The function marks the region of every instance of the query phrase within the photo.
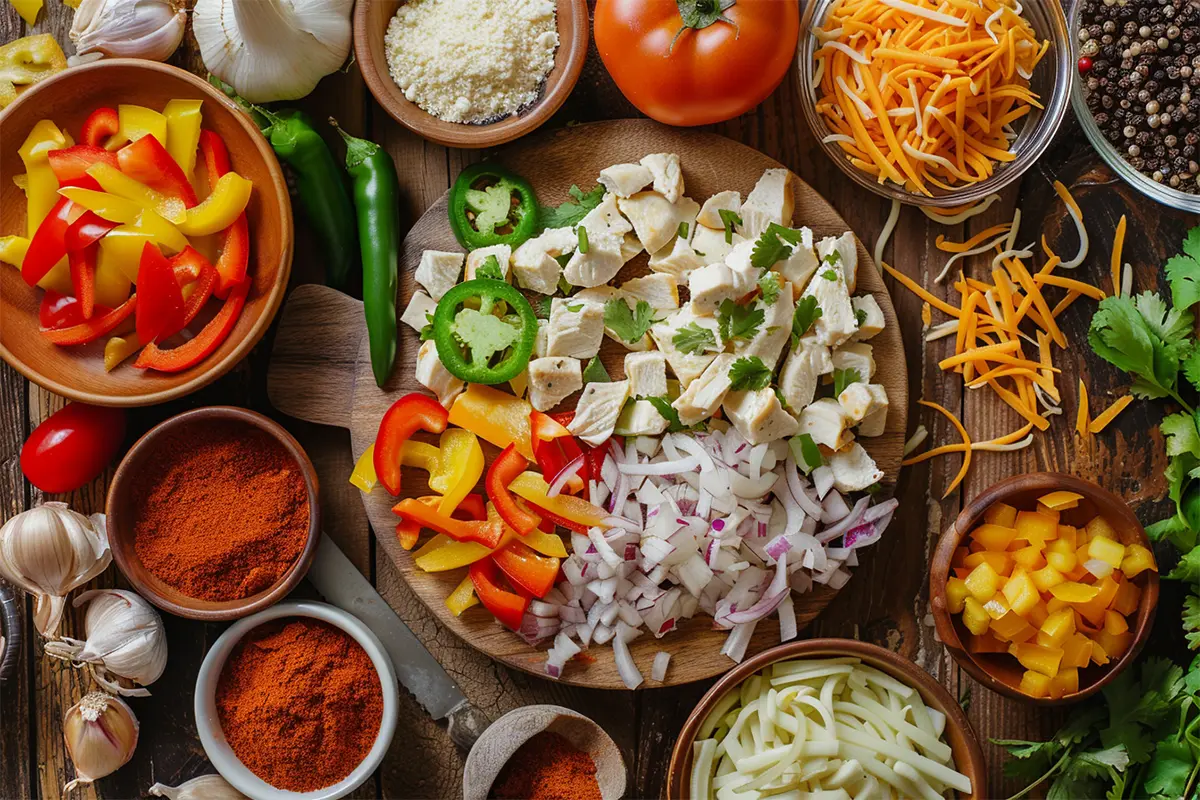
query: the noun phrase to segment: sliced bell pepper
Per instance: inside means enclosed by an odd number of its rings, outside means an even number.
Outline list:
[[[181,330],[184,324],[185,306],[181,289],[169,262],[153,244],[146,243],[141,257],[137,281],[138,292],[142,297],[137,309],[136,324],[138,338],[151,344],[166,338]]]
[[[396,400],[382,418],[375,442],[374,463],[376,474],[387,490],[394,496],[399,495],[401,487],[401,476],[402,452],[404,445],[417,430],[425,430],[432,433],[440,433],[446,429],[449,414],[434,398],[420,393],[410,393]]]
[[[153,136],[144,136],[119,149],[116,154],[121,172],[164,195],[180,199],[188,209],[197,205],[197,197],[184,172],[161,142]]]
[[[103,257],[103,248],[99,243],[91,246],[97,250],[95,273],[95,306],[114,308],[122,304],[130,294],[132,282],[121,268]]]
[[[166,148],[185,176],[190,180],[195,167],[202,120],[201,110],[202,100],[171,99],[162,110],[167,122],[167,131]]]
[[[220,177],[208,197],[202,202],[189,209],[184,218],[176,223],[181,232],[189,236],[199,236],[215,234],[224,230],[234,223],[245,210],[249,202],[253,187],[253,183],[234,172],[228,172]]]
[[[42,336],[54,344],[62,346],[85,344],[95,340],[109,333],[133,314],[137,305],[137,293],[128,298],[122,305],[102,315],[96,316],[77,325],[60,329],[40,329]]]
[[[199,259],[199,274],[184,291],[185,295],[183,327],[187,327],[196,317],[211,296],[217,282],[217,274],[215,269],[196,251],[189,246],[171,261],[178,284],[178,271],[181,267],[173,262],[182,256],[188,256]]]
[[[461,519],[482,521],[487,519],[488,515],[483,495],[476,493],[470,493],[459,503],[458,507],[452,516]]]
[[[147,107],[129,104],[120,104],[117,111],[119,127],[115,136],[106,142],[106,147],[111,150],[115,150],[128,143],[135,142],[144,136],[153,136],[161,143],[167,140],[167,120],[164,115]]]
[[[117,134],[119,127],[119,115],[115,108],[101,107],[91,112],[82,126],[81,137],[85,145],[100,147],[105,147],[110,139]]]
[[[393,507],[393,512],[409,520],[415,520],[423,526],[461,542],[475,542],[493,549],[499,545],[504,534],[505,525],[499,517],[482,520],[461,520],[441,514],[436,510],[412,498],[406,498]]]
[[[248,271],[249,240],[248,223],[244,211],[233,223],[220,234],[221,242],[220,255],[215,263],[220,279],[216,293],[220,298],[244,278]],[[219,178],[229,172],[231,168],[227,150],[221,138],[213,132],[205,130],[200,133],[199,146],[205,160],[210,192],[214,188]]]
[[[462,542],[456,541],[442,534],[437,534],[412,554],[414,562],[424,572],[442,572],[464,567],[489,556],[497,548],[490,548],[476,542]],[[509,528],[507,534],[510,538],[514,535]],[[502,544],[508,543],[502,538]]]
[[[0,261],[11,265],[19,269],[23,262],[31,242],[29,238],[22,236],[11,235],[0,237]]]
[[[64,149],[70,145],[65,135],[51,120],[41,120],[35,124],[18,151],[25,168],[25,185],[27,221],[27,238],[33,239],[42,222],[59,201],[56,193],[59,187],[58,181],[49,163],[48,156],[51,151]]]
[[[534,452],[535,460],[545,477],[552,481],[559,472],[577,458],[583,457],[583,452],[580,446],[564,425],[545,413],[534,410],[531,414],[531,446]],[[584,468],[577,471],[564,487],[568,493],[577,494],[584,489],[584,476],[588,471]]]
[[[40,288],[69,296],[73,290],[70,279],[68,262],[64,256],[36,285]],[[0,262],[8,264],[19,270],[30,245],[30,240],[22,236],[5,236],[0,238]]]
[[[117,156],[101,147],[82,144],[59,150],[53,150],[48,153],[48,162],[58,181],[60,187],[79,187],[96,190],[100,188],[98,182],[85,171],[96,163],[105,163],[115,168],[119,165]]]
[[[23,279],[31,286],[36,284],[67,254],[65,235],[70,225],[82,210],[67,198],[60,198],[38,228],[32,238],[21,267]]]
[[[146,209],[141,212],[132,224],[133,229],[148,236],[166,252],[174,253],[184,250],[188,245],[188,240],[176,227],[152,210]]]
[[[37,83],[67,68],[66,56],[52,34],[40,34],[20,38],[0,46],[0,109],[15,100],[17,96],[17,86],[26,87]],[[24,0],[23,4],[41,6],[41,0],[34,1]]]
[[[377,483],[373,460],[374,445],[372,442],[356,461],[349,479],[349,483],[364,492],[370,493]]]
[[[519,535],[525,535],[536,529],[541,519],[516,503],[507,486],[515,478],[523,473],[528,465],[528,461],[517,451],[514,443],[505,448],[488,469],[486,480],[486,490],[489,498],[506,524],[513,528]]]
[[[95,304],[95,277],[97,246],[93,244],[81,249],[67,251],[74,293],[79,302],[81,315],[86,320],[92,318]]]
[[[539,598],[543,598],[553,588],[558,575],[560,562],[558,558],[539,554],[530,547],[518,539],[511,542],[502,549],[493,554],[492,558],[512,584]]]
[[[480,384],[469,384],[464,392],[457,397],[450,410],[449,421],[453,424],[471,431],[484,440],[502,448],[514,443],[518,452],[527,459],[533,460],[534,456],[530,442],[530,414],[533,408],[528,402],[500,390]]]
[[[460,428],[448,427],[441,435],[439,445],[439,469],[431,475],[429,481],[430,488],[442,495],[437,511],[444,515],[451,515],[458,505],[475,487],[483,473],[485,464],[484,454],[475,434]]]
[[[96,243],[110,231],[118,225],[118,223],[107,220],[91,211],[86,211],[68,227],[64,235],[65,246],[68,251],[81,250]]]
[[[58,190],[61,196],[70,200],[97,217],[118,224],[130,224],[136,221],[144,209],[140,204],[132,200],[99,190],[77,186],[68,186]]]
[[[419,539],[422,526],[418,520],[409,518],[402,518],[396,526],[396,532],[398,540],[403,549],[410,550],[415,546]],[[441,498],[434,496],[418,497],[419,502],[432,507],[438,503]]]
[[[142,230],[130,225],[120,225],[109,232],[99,243],[98,270],[102,272],[109,268],[119,269],[130,281],[135,282],[140,264],[140,257],[146,243],[153,242],[160,245]]]
[[[540,527],[519,539],[534,550],[547,556],[553,556],[559,558],[564,558],[568,556],[562,538],[552,531],[546,532]]]
[[[514,630],[518,630],[531,599],[505,590],[498,584],[499,568],[492,558],[486,558],[472,563],[469,569],[469,576],[482,603],[501,623]]]
[[[179,372],[194,366],[215,351],[228,336],[237,323],[251,286],[251,281],[246,280],[233,289],[218,312],[194,338],[179,346],[169,350],[159,349],[153,341],[147,344],[133,365],[138,368],[148,368],[163,372]]]
[[[557,523],[577,532],[586,533],[588,528],[602,525],[607,514],[603,509],[581,498],[560,494],[554,497],[548,497],[549,487],[541,475],[533,472],[525,472],[512,480],[508,487],[509,491],[518,495],[534,506],[536,513],[547,515]]]
[[[34,25],[39,12],[43,8],[44,0],[10,0],[14,8],[30,27]]]
[[[187,217],[187,210],[182,200],[161,194],[106,163],[97,163],[87,169],[87,174],[95,179],[105,192],[133,201],[146,210],[152,211],[175,225],[182,223]]]
[[[461,615],[465,610],[480,603],[479,598],[475,593],[474,584],[471,576],[467,575],[444,601],[446,606],[456,617]]]
[[[441,468],[441,452],[438,447],[424,442],[411,439],[405,442],[401,450],[401,466],[410,466],[419,468],[434,476]],[[374,467],[372,463],[372,472]]]
[[[43,293],[39,306],[39,327],[51,329],[71,327],[84,321],[79,301],[76,296],[69,294],[63,294],[53,290],[48,290]]]
[[[104,352],[104,364],[106,372],[114,369],[142,348],[143,344],[134,332],[124,336],[113,336],[106,342]]]

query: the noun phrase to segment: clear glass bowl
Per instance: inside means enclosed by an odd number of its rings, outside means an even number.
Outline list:
[[[874,177],[854,167],[837,144],[822,141],[831,131],[816,110],[816,94],[812,84],[817,38],[810,31],[821,25],[833,0],[813,0],[805,7],[801,21],[801,40],[798,50],[798,67],[801,84],[801,104],[805,118],[819,145],[847,176],[860,186],[876,194],[908,204],[936,207],[954,206],[976,202],[1018,179],[1045,151],[1053,139],[1065,116],[1076,72],[1075,63],[1065,16],[1058,0],[1024,0],[1023,13],[1039,37],[1050,39],[1050,47],[1035,70],[1030,82],[1032,90],[1041,98],[1045,109],[1034,108],[1025,117],[1012,146],[1017,158],[1005,164],[996,164],[994,174],[984,181],[959,187],[949,191],[931,187],[932,196],[914,193],[892,183],[878,183]]]
[[[1158,202],[1179,210],[1200,213],[1200,195],[1187,194],[1155,181],[1130,165],[1103,135],[1086,104],[1082,80],[1074,80],[1071,92],[1071,102],[1074,113],[1088,140],[1106,164],[1125,182],[1144,195]],[[1072,63],[1077,63],[1080,56],[1078,38],[1073,32],[1078,31],[1083,4],[1081,0],[1072,0],[1069,13],[1071,37]]]

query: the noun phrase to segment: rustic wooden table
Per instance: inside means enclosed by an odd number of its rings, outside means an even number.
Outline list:
[[[988,737],[1035,738],[1051,733],[1067,712],[1039,712],[975,686],[936,642],[928,618],[927,561],[937,535],[958,513],[965,499],[1009,474],[1039,470],[1071,471],[1124,495],[1146,523],[1166,515],[1163,441],[1157,427],[1163,404],[1137,402],[1089,446],[1072,437],[1076,376],[1086,379],[1095,409],[1127,391],[1125,378],[1090,354],[1085,334],[1094,304],[1080,300],[1060,320],[1073,346],[1060,360],[1066,418],[1059,418],[1026,450],[1009,454],[981,453],[961,490],[939,500],[960,463],[956,455],[904,470],[898,487],[902,508],[885,539],[867,552],[848,587],[803,635],[859,638],[884,645],[916,661],[963,700],[991,767],[987,797],[1006,796],[1002,752]],[[670,689],[620,692],[571,688],[501,667],[440,627],[375,547],[357,491],[346,482],[352,466],[348,433],[283,418],[266,401],[265,378],[271,334],[235,372],[185,400],[131,413],[129,440],[163,419],[188,408],[217,404],[244,405],[278,417],[306,447],[320,475],[322,511],[329,532],[476,703],[492,717],[529,703],[558,703],[594,717],[622,749],[629,769],[629,797],[661,797],[671,748],[686,716],[711,682]],[[1105,275],[1115,224],[1123,213],[1130,217],[1125,259],[1135,266],[1137,291],[1162,287],[1161,263],[1175,251],[1194,219],[1149,201],[1118,181],[1091,151],[1077,125],[1068,120],[1049,153],[985,214],[950,229],[932,224],[917,209],[905,208],[884,259],[926,284],[945,259],[933,246],[938,233],[962,239],[1023,209],[1024,240],[1033,238],[1039,224],[1060,252],[1073,252],[1077,241],[1050,184],[1062,179],[1083,208],[1091,238],[1091,254],[1080,270],[1092,282]],[[45,655],[38,641],[25,637],[24,669],[0,687],[0,798],[57,798],[73,773],[61,736],[62,714],[89,689],[87,675]],[[201,658],[223,627],[169,618],[169,666],[149,697],[131,702],[141,722],[141,742],[131,763],[75,797],[140,798],[154,781],[172,784],[212,771],[197,738],[192,715],[193,686]],[[301,105],[319,119],[334,114],[349,131],[381,142],[396,161],[404,199],[401,224],[406,230],[478,153],[433,146],[398,125],[377,108],[354,66],[327,78]],[[798,113],[798,82],[794,71],[760,108],[712,129],[758,149],[789,166],[829,200],[871,250],[890,209],[886,202],[855,188],[820,151]],[[903,326],[910,390],[910,428],[923,421],[936,444],[958,440],[947,421],[915,405],[922,396],[956,411],[975,439],[1005,434],[1021,425],[1014,413],[988,393],[965,393],[957,376],[944,377],[935,364],[950,348],[949,340],[923,345],[919,301],[901,287],[892,297]],[[463,754],[409,696],[402,694],[400,725],[385,765],[354,797],[451,798],[460,796]],[[65,402],[4,366],[0,371],[0,517],[5,519],[46,499],[64,500],[83,512],[102,510],[109,474],[69,496],[48,498],[22,479],[18,450],[31,429]],[[550,126],[638,115],[608,77],[593,48],[578,86]],[[58,0],[48,0],[36,27],[26,26],[8,3],[0,3],[0,44],[33,33],[52,32],[66,48],[72,12]],[[1177,612],[1182,596],[1167,585],[1149,652],[1184,653]],[[322,273],[302,221],[298,224],[292,283],[320,282]],[[191,35],[171,62],[205,74]],[[98,587],[124,584],[115,566],[94,582]],[[983,262],[967,263],[968,275],[986,277]],[[79,618],[71,618],[65,630],[79,632]],[[297,595],[316,596],[304,584]]]

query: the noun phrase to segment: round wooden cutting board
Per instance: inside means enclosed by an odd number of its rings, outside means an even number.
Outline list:
[[[419,342],[415,332],[401,324],[399,357],[386,392],[377,388],[372,376],[361,303],[324,286],[300,286],[283,311],[268,377],[268,393],[276,408],[300,419],[349,428],[356,458],[374,440],[381,417],[394,400],[410,391],[426,392],[414,379],[413,369]],[[700,202],[720,190],[738,190],[745,197],[765,170],[783,166],[755,150],[713,134],[665,127],[647,120],[624,120],[583,125],[528,138],[499,152],[498,161],[531,181],[542,203],[556,204],[568,199],[571,184],[591,189],[600,170],[615,163],[635,162],[648,153],[673,152],[681,157],[687,195]],[[532,649],[478,605],[454,618],[443,602],[466,572],[422,573],[398,543],[392,506],[398,501],[379,486],[363,499],[377,538],[416,594],[452,632],[489,656],[518,669],[543,675],[544,649]],[[885,488],[893,488],[899,471],[906,428],[907,384],[904,354],[897,319],[879,272],[860,241],[858,248],[858,292],[871,291],[885,314],[886,330],[871,341],[878,368],[874,381],[885,385],[890,403],[886,434],[861,441],[885,473]],[[734,663],[718,652],[728,632],[713,630],[708,616],[700,614],[659,640],[644,632],[630,647],[648,688],[701,680],[727,671]],[[449,227],[445,194],[416,223],[401,246],[399,309],[403,310],[416,287],[412,277],[424,249],[461,251]],[[794,224],[812,227],[816,238],[844,233],[849,228],[835,210],[809,186],[797,180]],[[569,662],[561,681],[596,688],[623,689],[610,646],[587,650],[594,663]],[[837,592],[822,586],[794,598],[797,623],[802,628],[830,602]],[[778,622],[773,615],[759,624],[748,650],[750,655],[778,643]],[[613,377],[621,378],[624,348],[606,338],[601,356]],[[652,658],[662,649],[673,655],[664,684],[649,680]],[[406,470],[403,496],[429,495],[422,471]],[[614,285],[647,272],[645,254],[626,265]],[[498,450],[484,442],[488,462]],[[572,397],[562,407],[574,407]]]

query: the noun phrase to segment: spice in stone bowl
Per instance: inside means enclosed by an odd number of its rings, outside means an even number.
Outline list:
[[[489,797],[498,800],[601,800],[601,793],[596,775],[597,769],[592,757],[575,746],[561,734],[547,730],[536,734],[519,747],[502,769],[491,788]]]

